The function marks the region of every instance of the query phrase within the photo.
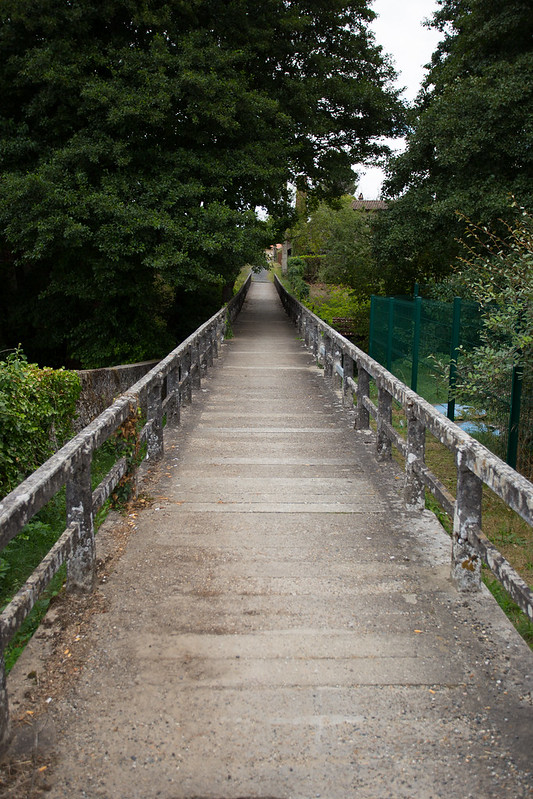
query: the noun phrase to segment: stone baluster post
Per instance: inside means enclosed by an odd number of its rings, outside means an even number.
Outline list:
[[[370,426],[370,415],[368,410],[365,406],[363,400],[369,397],[370,387],[370,374],[366,371],[362,365],[358,363],[357,368],[358,375],[357,380],[357,397],[356,418],[355,427],[359,430],[367,430]]]
[[[201,389],[201,350],[199,337],[196,337],[191,345],[191,381],[193,389]]]
[[[147,459],[152,460],[157,460],[161,458],[164,452],[163,435],[162,387],[162,379],[159,375],[151,384],[148,391],[147,406],[147,421],[152,423],[148,434],[147,451]]]
[[[213,342],[212,329],[210,328],[206,331],[205,338],[205,354],[206,370],[213,366]]]
[[[307,347],[308,337],[308,318],[306,314],[302,314],[301,326],[300,331],[301,339]]]
[[[9,744],[10,738],[10,726],[9,703],[6,682],[5,660],[3,654],[3,645],[0,651],[0,753],[4,753]]]
[[[477,528],[481,529],[482,481],[467,468],[466,461],[466,454],[463,448],[459,447],[456,453],[457,475],[457,485],[452,544],[452,559],[451,576],[459,591],[479,591],[481,586],[481,563],[480,558],[469,540],[469,534]]]
[[[96,561],[92,506],[91,468],[92,452],[87,443],[80,453],[80,458],[72,467],[71,472],[66,481],[66,520],[67,526],[74,522],[79,525],[79,535],[78,542],[73,551],[67,559],[67,574],[66,591],[76,593],[88,593],[94,589],[96,582]]]
[[[379,460],[390,460],[392,456],[392,448],[390,439],[386,431],[383,422],[392,424],[392,395],[382,386],[380,381],[378,385],[378,409],[377,426],[376,455]]]
[[[171,369],[167,375],[166,381],[168,401],[166,407],[167,425],[174,427],[180,426],[180,392],[179,388],[180,380],[180,364],[178,361],[175,366]]]
[[[217,359],[219,356],[219,332],[218,334],[219,327],[218,322],[215,322],[211,328],[210,331],[212,347],[212,354],[214,359]]]
[[[324,377],[328,379],[332,379],[333,375],[333,351],[332,340],[326,331],[324,334],[323,342],[325,351],[324,356]]]
[[[189,346],[184,354],[181,367],[181,379],[182,383],[181,392],[181,400],[186,404],[191,404],[192,400],[192,388],[191,365],[191,349]]]
[[[319,341],[320,339],[318,327],[316,321],[313,321],[311,332],[311,346],[314,357],[318,359],[319,349]]]
[[[407,508],[414,510],[423,510],[425,506],[425,487],[423,481],[418,477],[413,468],[414,460],[424,461],[425,451],[425,427],[415,414],[416,403],[412,400],[408,400],[405,411],[407,420],[407,451],[405,463],[404,501]]]
[[[355,363],[352,357],[345,353],[343,357],[343,363],[342,398],[344,406],[353,409],[353,390],[349,384],[348,379],[354,379],[355,371]]]

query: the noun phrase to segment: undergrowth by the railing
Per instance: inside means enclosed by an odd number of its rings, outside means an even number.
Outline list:
[[[451,569],[453,579],[460,591],[478,591],[481,586],[481,564],[485,564],[526,615],[533,620],[533,592],[482,531],[481,505],[483,484],[489,488],[529,524],[533,526],[533,485],[526,479],[453,423],[369,356],[334,330],[288,293],[277,277],[275,285],[287,313],[297,326],[305,343],[322,362],[326,379],[340,378],[344,400],[351,406],[355,403],[355,425],[358,430],[369,429],[371,416],[376,421],[376,454],[379,459],[391,459],[393,446],[402,454],[405,463],[404,500],[408,508],[422,510],[425,506],[425,488],[429,490],[439,504],[453,519]],[[457,470],[457,481],[455,497],[432,472],[425,461],[426,430],[453,453]],[[404,439],[392,424],[393,399],[404,409],[408,435]],[[377,405],[371,398],[371,381],[377,386]]]
[[[22,587],[0,615],[0,751],[5,748],[9,735],[8,701],[3,654],[6,647],[62,565],[66,563],[66,592],[83,593],[93,590],[96,576],[94,517],[112,493],[131,490],[132,471],[138,464],[142,444],[147,460],[157,460],[163,456],[163,418],[169,426],[179,426],[181,405],[192,401],[193,390],[200,389],[202,377],[218,355],[219,348],[227,330],[240,311],[251,281],[251,274],[240,290],[228,304],[184,341],[107,409],[0,502],[0,550],[16,537],[38,512],[64,488],[66,496],[66,528]],[[118,433],[123,439],[123,455],[93,491],[91,483],[91,468],[94,452]],[[139,435],[136,427],[141,414],[146,421]]]

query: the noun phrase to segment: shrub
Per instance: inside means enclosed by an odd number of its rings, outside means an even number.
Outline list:
[[[304,279],[307,267],[305,260],[300,257],[289,257],[287,263],[287,276],[292,290],[298,300],[306,299],[309,295],[309,288]]]
[[[78,375],[74,372],[61,369],[41,368],[35,364],[30,364],[19,348],[0,362],[0,497],[5,495],[46,460],[71,436],[76,404],[81,388]]]

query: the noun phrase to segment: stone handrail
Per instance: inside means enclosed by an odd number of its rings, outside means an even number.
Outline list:
[[[167,425],[179,425],[181,403],[191,403],[193,389],[200,388],[202,376],[218,354],[228,323],[232,323],[240,311],[251,281],[251,274],[240,290],[229,303],[185,340],[102,413],[0,502],[0,550],[19,534],[26,523],[65,485],[66,491],[66,529],[20,590],[0,615],[0,750],[5,747],[9,733],[9,720],[4,658],[5,648],[30,612],[37,600],[65,561],[67,569],[67,591],[81,593],[93,590],[96,578],[95,544],[93,518],[126,473],[127,466],[125,457],[118,461],[95,490],[91,489],[91,465],[93,453],[112,436],[125,421],[138,418],[139,411],[145,415],[146,422],[140,434],[142,440],[146,442],[146,460],[157,460],[163,456],[163,419],[166,414]]]
[[[376,454],[378,459],[387,460],[391,458],[393,444],[405,459],[404,502],[409,509],[425,508],[425,488],[429,489],[441,506],[453,519],[451,576],[460,591],[475,591],[481,588],[481,561],[485,563],[521,609],[533,620],[533,592],[483,533],[481,513],[483,484],[487,486],[529,524],[533,526],[533,485],[525,478],[447,418],[368,355],[350,342],[290,295],[276,276],[275,285],[288,316],[295,322],[306,345],[323,362],[325,379],[340,379],[344,402],[355,409],[355,427],[359,430],[370,429],[370,415],[376,420]],[[425,438],[426,430],[454,453],[457,470],[456,497],[452,495],[425,463]],[[407,438],[402,438],[392,425],[392,399],[402,405],[407,421]],[[370,383],[373,379],[377,387],[377,406],[370,398]]]

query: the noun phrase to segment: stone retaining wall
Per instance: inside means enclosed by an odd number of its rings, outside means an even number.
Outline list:
[[[111,404],[118,396],[126,391],[152,369],[154,365],[158,363],[158,359],[144,362],[90,370],[81,370],[77,372],[80,378],[82,389],[77,405],[77,418],[74,423],[75,433],[79,432]]]

